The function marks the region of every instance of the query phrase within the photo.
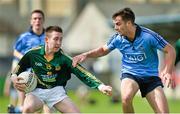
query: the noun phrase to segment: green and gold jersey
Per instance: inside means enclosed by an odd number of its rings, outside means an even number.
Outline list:
[[[33,49],[26,53],[20,61],[14,73],[18,75],[19,74],[24,71],[28,68],[32,68],[33,72],[36,74],[38,81],[37,89],[38,88],[51,88],[57,86],[65,86],[67,82],[71,77],[71,73],[75,74],[77,77],[87,85],[92,88],[96,88],[103,83],[79,64],[75,67],[72,66],[72,60],[70,57],[63,53],[62,49],[55,53],[54,57],[51,61],[47,61],[44,56],[45,54],[45,48],[44,46],[40,46],[39,48]]]

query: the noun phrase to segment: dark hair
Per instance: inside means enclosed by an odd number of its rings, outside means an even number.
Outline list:
[[[63,33],[63,31],[61,27],[57,26],[50,26],[46,28],[45,31],[46,36],[48,35],[46,34],[53,32],[54,31],[58,32]]]
[[[45,20],[45,16],[43,11],[38,9],[35,9],[37,10],[33,10],[31,13],[31,17],[32,15],[32,14],[36,13],[40,13],[42,15],[43,19],[44,20]]]
[[[112,18],[114,19],[118,16],[121,16],[122,18],[122,20],[127,21],[131,21],[133,24],[135,20],[135,15],[133,11],[129,8],[124,8],[122,9],[117,12],[113,14]]]

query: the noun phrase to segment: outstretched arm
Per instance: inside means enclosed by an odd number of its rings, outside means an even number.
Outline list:
[[[104,84],[91,73],[86,69],[79,64],[76,65],[78,66],[74,67],[72,65],[72,58],[69,56],[63,53],[63,54],[66,59],[65,58],[66,62],[66,65],[71,69],[71,73],[75,74],[82,82],[88,86],[95,89],[95,88],[97,89],[104,94],[108,95],[109,96],[113,95],[112,94],[112,87]]]
[[[83,82],[87,85],[92,88],[95,88],[102,92],[102,93],[107,95],[110,96],[112,95],[112,87],[107,85],[105,85],[98,79],[92,74],[91,73],[86,70],[88,69],[86,69],[79,64],[75,67],[72,67],[71,65],[71,69],[72,73],[73,73]]]
[[[83,53],[74,57],[73,58],[73,66],[75,67],[77,64],[78,63],[85,61],[87,58],[95,58],[100,57],[106,55],[110,52],[107,46],[108,45],[103,45],[105,46],[102,46],[96,49]]]
[[[173,77],[172,79],[172,74],[174,67],[175,62],[176,54],[174,47],[169,44],[167,44],[163,50],[165,53],[165,66],[162,72],[161,73],[161,77],[163,78],[163,82],[167,84],[167,87],[171,87],[174,88],[175,84]]]

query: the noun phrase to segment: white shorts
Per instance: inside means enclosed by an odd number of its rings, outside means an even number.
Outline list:
[[[66,93],[66,91],[65,91],[63,86],[59,86],[49,89],[45,89],[37,88],[33,91],[29,93],[27,93],[27,95],[29,94],[33,94],[33,95],[38,97],[43,103],[47,104],[49,108],[51,108],[57,103],[68,97]]]

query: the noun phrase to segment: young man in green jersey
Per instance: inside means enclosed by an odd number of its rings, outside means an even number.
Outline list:
[[[29,21],[30,26],[26,32],[24,32],[18,36],[16,41],[14,45],[13,46],[13,59],[12,64],[11,71],[13,71],[17,65],[19,61],[28,50],[30,49],[38,46],[44,44],[45,34],[44,27],[45,19],[45,15],[43,11],[38,9],[36,9],[32,11],[30,15],[30,19]],[[23,92],[17,91],[13,88],[10,80],[10,76],[7,76],[4,90],[5,94],[8,95],[10,91],[10,96],[12,100],[10,103],[11,103],[10,107],[8,107],[8,112],[11,113],[19,113],[22,111],[25,95],[25,93]],[[45,114],[46,113],[49,113],[51,110],[46,107],[48,106],[45,106],[43,110]]]
[[[24,102],[23,113],[32,113],[42,108],[43,104],[46,103],[50,108],[54,107],[59,111],[63,113],[80,113],[79,109],[75,106],[68,96],[67,96],[64,88],[67,82],[71,77],[71,73],[75,74],[77,77],[87,85],[92,88],[97,88],[103,93],[107,95],[111,95],[112,93],[112,88],[109,86],[104,85],[101,81],[95,78],[95,76],[90,73],[79,64],[75,67],[72,66],[72,59],[64,53],[61,49],[62,40],[63,36],[63,33],[61,28],[57,26],[51,26],[46,29],[46,33],[45,44],[35,49],[33,49],[26,53],[23,57],[18,64],[18,65],[12,74],[11,79],[15,87],[16,88],[20,91],[24,91],[25,87],[25,85],[17,81],[21,79],[17,76],[22,72],[24,71],[28,68],[31,67],[33,71],[36,75],[38,80],[38,83],[36,89],[31,92],[26,94],[26,97]]]

